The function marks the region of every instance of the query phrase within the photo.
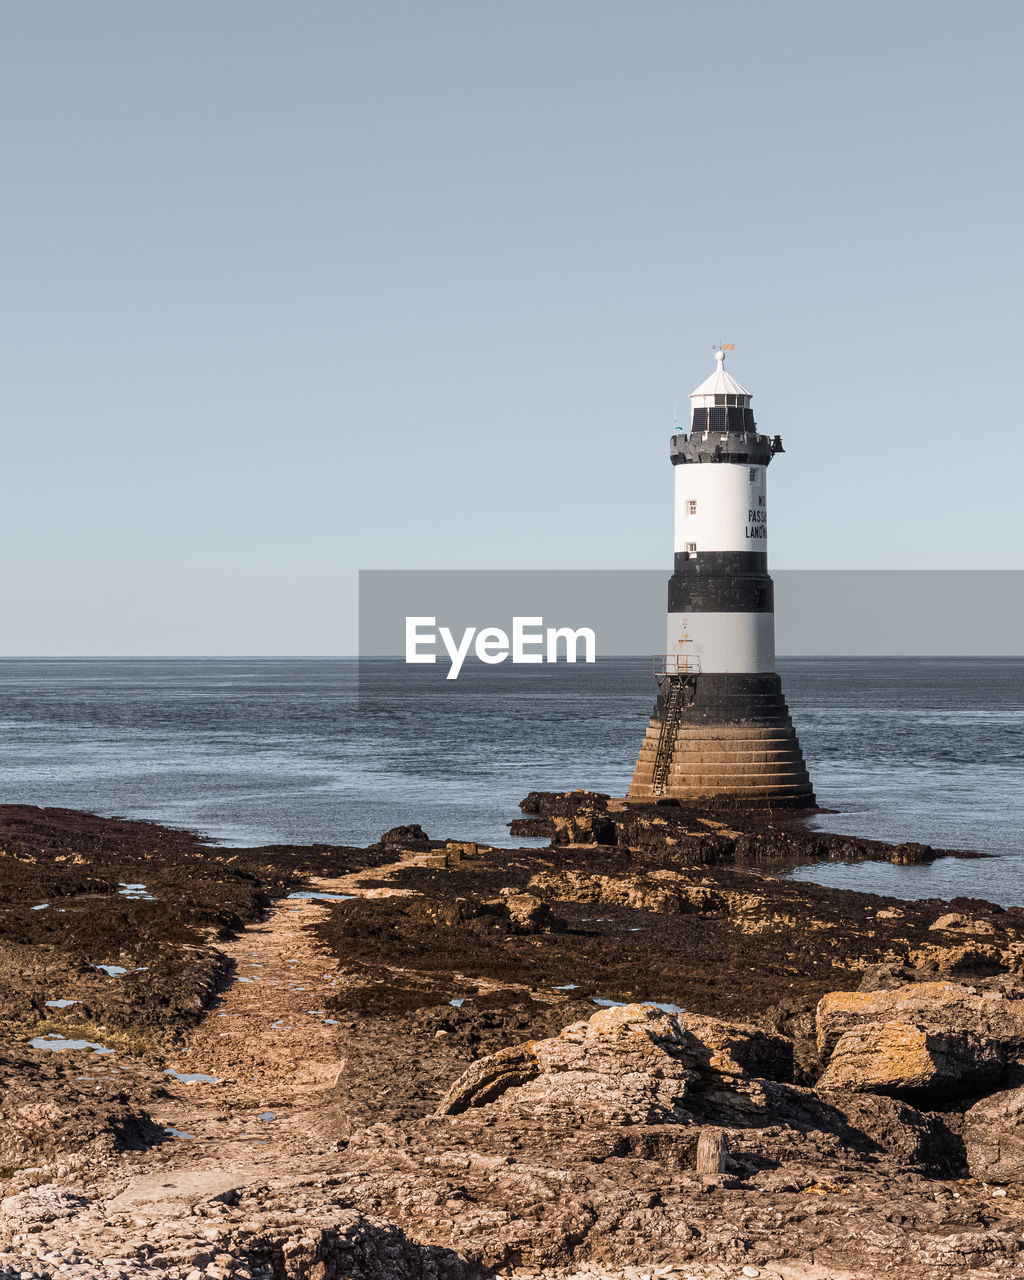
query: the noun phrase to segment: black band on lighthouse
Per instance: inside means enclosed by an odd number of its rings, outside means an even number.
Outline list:
[[[774,613],[774,588],[772,580],[766,573],[734,573],[696,574],[684,571],[673,573],[668,582],[668,613],[673,614],[731,613]],[[724,557],[730,553],[719,553]]]
[[[682,727],[694,727],[707,724],[726,725],[741,723],[770,725],[789,729],[791,722],[779,675],[772,673],[761,674],[710,674],[701,676],[695,681],[692,701],[678,715]],[[658,695],[654,712],[657,717],[664,717],[670,689],[663,689]]]

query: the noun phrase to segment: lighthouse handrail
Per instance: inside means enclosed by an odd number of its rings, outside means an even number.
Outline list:
[[[700,674],[701,670],[701,658],[697,655],[677,654],[654,655],[652,660],[654,675],[659,681],[670,676],[686,676]]]

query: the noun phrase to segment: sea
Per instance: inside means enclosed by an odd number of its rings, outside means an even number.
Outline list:
[[[528,791],[582,788],[624,795],[656,692],[649,658],[605,657],[594,664],[521,666],[467,664],[457,681],[446,680],[444,667],[408,666],[399,659],[239,658],[0,659],[0,802],[82,809],[108,816],[143,818],[199,832],[213,843],[240,845],[296,843],[369,844],[394,825],[419,822],[430,836],[509,844],[508,825]],[[814,864],[780,869],[795,879],[904,898],[969,896],[1024,906],[1024,658],[780,658],[782,682],[821,806],[831,811],[806,819],[812,828],[991,855],[983,859],[943,858],[927,866],[899,867],[871,862]]]

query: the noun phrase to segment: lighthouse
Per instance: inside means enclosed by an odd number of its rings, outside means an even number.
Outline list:
[[[674,471],[674,567],[668,585],[667,651],[653,660],[659,693],[640,751],[629,792],[633,799],[723,800],[766,807],[809,807],[816,800],[775,667],[773,583],[768,573],[766,474],[774,455],[783,452],[781,437],[759,434],[751,407],[752,394],[725,370],[725,349],[718,348],[715,371],[692,393],[690,431],[672,435],[670,453]]]

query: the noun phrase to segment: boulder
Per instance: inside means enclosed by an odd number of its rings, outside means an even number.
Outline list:
[[[929,927],[929,931],[951,931],[984,935],[992,935],[996,932],[992,921],[981,919],[974,919],[959,913],[946,913],[935,920]]]
[[[1024,1086],[990,1095],[969,1109],[965,1117],[963,1138],[970,1172],[973,1177],[989,1182],[1002,1183],[1024,1183]]]
[[[825,1093],[835,1090],[874,1093],[913,1100],[928,1100],[937,1103],[996,1084],[1003,1074],[1005,1059],[1002,1048],[993,1041],[968,1031],[951,1031],[894,1021],[866,1024],[844,1033],[832,1050],[828,1066],[818,1082],[817,1091]]]
[[[924,1114],[898,1099],[866,1093],[826,1094],[828,1102],[841,1111],[847,1128],[841,1135],[844,1146],[863,1151],[883,1152],[905,1167],[924,1167],[948,1176],[963,1169],[963,1148],[959,1137],[948,1128],[941,1116]]]
[[[452,1087],[439,1106],[438,1115],[450,1115],[497,1102],[514,1090],[513,1104],[630,1124],[687,1121],[683,1105],[692,1084],[697,1080],[698,1052],[712,1052],[683,1030],[676,1018],[645,1005],[629,1005],[602,1010],[587,1021],[571,1024],[556,1037],[507,1048],[474,1063]]]
[[[511,836],[551,838],[555,831],[555,827],[552,821],[546,818],[527,817],[513,820],[507,824]]]
[[[504,896],[504,904],[507,908],[512,932],[526,934],[563,931],[567,926],[565,920],[553,914],[549,905],[537,896],[529,893],[511,893]]]
[[[516,1095],[505,1100],[511,1105],[563,1111],[625,1124],[693,1123],[692,1109],[703,1110],[696,1094],[709,1084],[728,1092],[728,1083],[755,1078],[753,1072],[792,1073],[792,1045],[781,1037],[750,1027],[685,1013],[667,1014],[649,1005],[634,1004],[601,1010],[586,1021],[571,1024],[556,1037],[507,1048],[474,1063],[451,1088],[438,1109],[438,1114],[456,1114],[500,1100],[512,1089]],[[764,1110],[759,1099],[755,1106],[759,1113]]]
[[[419,849],[429,843],[429,838],[423,829],[419,824],[408,824],[391,828],[381,836],[379,844],[387,848],[404,848]]]
[[[898,865],[918,865],[930,863],[939,856],[931,846],[915,842],[905,842],[893,848],[888,860]]]
[[[827,1062],[845,1033],[874,1024],[896,1023],[947,1033],[968,1033],[996,1045],[1007,1059],[1018,1056],[1024,1048],[1024,1000],[1009,998],[1000,991],[987,990],[952,982],[931,981],[905,984],[892,989],[829,993],[819,1001],[816,1014],[818,1050]]]
[[[747,1025],[690,1013],[679,1013],[676,1017],[677,1024],[697,1042],[697,1068],[706,1077],[720,1075],[792,1082],[794,1066],[793,1043],[791,1039]]]

